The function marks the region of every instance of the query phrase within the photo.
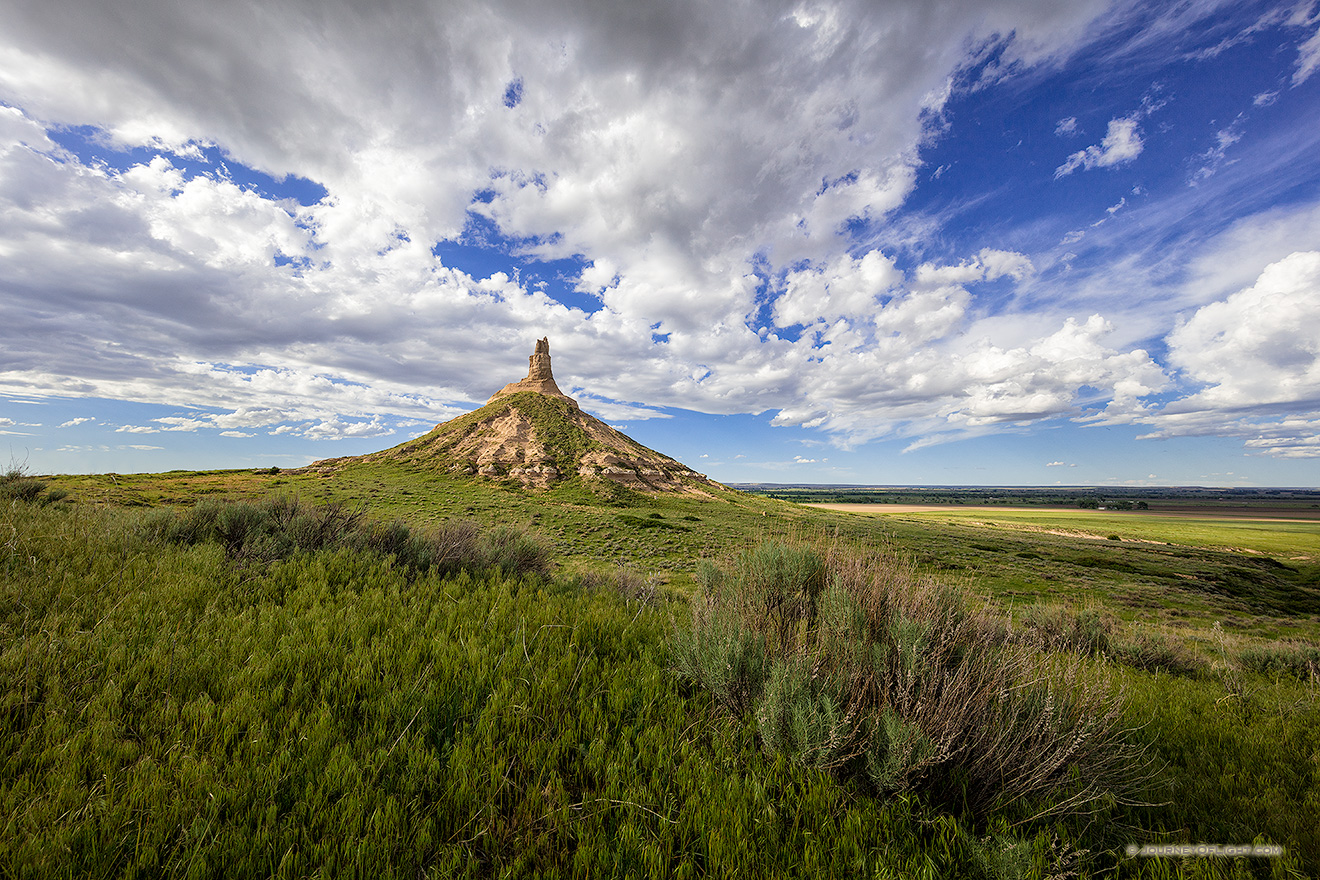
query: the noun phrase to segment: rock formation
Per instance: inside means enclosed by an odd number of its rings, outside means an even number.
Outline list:
[[[482,479],[512,482],[542,488],[573,481],[605,497],[615,497],[623,489],[646,493],[677,493],[713,497],[723,488],[674,459],[648,448],[588,414],[559,390],[552,376],[548,338],[537,341],[526,378],[504,386],[481,408],[436,426],[431,432],[386,450],[362,456],[315,462],[308,470],[329,474],[353,461],[390,461]]]
[[[529,358],[529,368],[527,377],[517,382],[507,384],[487,400],[488,404],[502,397],[524,391],[532,391],[568,401],[575,409],[579,406],[573,399],[563,394],[553,380],[548,338],[542,338],[536,342],[534,352]]]

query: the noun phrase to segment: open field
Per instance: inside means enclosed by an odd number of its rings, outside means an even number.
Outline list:
[[[564,570],[628,568],[656,579],[661,590],[683,598],[693,593],[695,560],[717,557],[766,539],[836,540],[862,547],[886,547],[909,556],[926,569],[960,581],[1010,613],[1036,601],[1092,603],[1121,619],[1205,632],[1218,624],[1229,632],[1262,637],[1320,637],[1320,524],[1161,517],[1150,512],[1090,511],[1073,508],[940,505],[903,513],[897,504],[867,505],[872,517],[733,491],[709,501],[680,496],[637,496],[607,502],[573,486],[541,491],[390,463],[368,463],[335,473],[228,471],[125,475],[60,476],[50,479],[80,503],[135,508],[190,505],[202,499],[283,496],[363,507],[370,516],[424,525],[459,519],[485,526],[506,523],[534,529],[549,542]]]
[[[1167,503],[1151,506],[1148,511],[1121,511],[1139,516],[1185,517],[1210,520],[1237,519],[1284,522],[1320,522],[1320,510],[1309,507],[1261,506],[1233,506],[1194,504],[1180,505]],[[1044,505],[1021,507],[994,505],[970,505],[924,504],[843,502],[799,502],[811,507],[855,513],[906,513],[971,512],[1050,511],[1061,513],[1077,513],[1076,506]]]
[[[638,876],[1299,877],[1320,874],[1320,668],[1306,665],[1320,639],[1320,564],[1315,524],[997,505],[852,513],[732,492],[707,500],[669,496],[598,497],[578,485],[543,491],[375,462],[328,474],[266,470],[43,477],[68,496],[40,506],[0,505],[0,567],[7,584],[0,621],[0,667],[8,684],[0,710],[0,819],[9,830],[0,848],[0,873],[328,876],[344,872],[463,876]],[[1024,821],[1010,810],[979,817],[925,796],[877,797],[769,751],[753,717],[734,718],[673,672],[670,641],[687,627],[703,560],[724,560],[768,541],[885,555],[954,588],[996,628],[1061,664],[1071,655],[1125,695],[1124,719],[1162,768],[1146,794],[1153,807],[1105,806],[1097,816]],[[259,564],[232,559],[215,544],[167,545],[145,536],[200,504],[275,498],[346,505],[373,522],[396,520],[418,530],[467,520],[483,530],[510,524],[539,534],[553,555],[550,575],[409,573],[400,558],[368,550],[323,549]],[[1283,844],[1285,858],[1224,861],[1124,858],[1126,843],[1253,842]]]
[[[1096,511],[1071,508],[873,504],[841,503],[808,503],[810,507],[871,516],[917,516],[988,527],[1073,535],[1077,537],[1106,540],[1113,534],[1124,540],[1188,545],[1237,552],[1262,553],[1300,561],[1313,561],[1320,557],[1320,510],[1313,516],[1304,516],[1304,512],[1275,508],[1226,509],[1209,506],[1188,507],[1169,511],[1153,506],[1150,511]]]

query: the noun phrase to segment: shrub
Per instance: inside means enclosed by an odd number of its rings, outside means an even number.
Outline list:
[[[1093,655],[1105,653],[1110,650],[1113,625],[1111,620],[1097,608],[1084,608],[1073,613],[1063,608],[1038,604],[1030,607],[1023,616],[1021,623],[1023,628],[1022,636],[1028,643],[1042,650],[1053,651],[1067,651]]]
[[[488,564],[507,575],[535,574],[548,575],[551,569],[551,558],[549,549],[541,540],[519,528],[507,526],[497,526],[483,536],[483,548]]]
[[[364,526],[363,512],[335,504],[312,506],[290,498],[271,498],[259,502],[206,500],[179,514],[163,510],[147,515],[139,523],[140,534],[153,539],[178,544],[218,543],[223,547],[228,558],[241,561],[270,562],[288,557],[295,553],[354,546]]]
[[[1121,728],[1122,697],[1085,672],[1081,660],[1042,655],[1025,645],[1001,639],[993,622],[972,610],[960,589],[920,575],[905,561],[879,555],[867,558],[768,543],[739,554],[724,568],[704,564],[697,574],[705,594],[694,604],[691,629],[675,632],[673,657],[678,673],[703,685],[730,712],[753,715],[764,749],[853,781],[875,793],[909,789],[979,816],[1009,806],[1038,815],[1089,809],[1111,799],[1130,803],[1149,773],[1149,762]]]
[[[1273,644],[1248,646],[1239,654],[1238,661],[1241,668],[1268,675],[1292,675],[1304,681],[1320,682],[1320,647],[1308,643],[1282,642]]]
[[[549,574],[551,562],[548,548],[536,538],[520,530],[503,526],[483,535],[473,523],[455,521],[425,530],[414,529],[399,521],[384,523],[367,521],[361,509],[332,504],[316,506],[287,498],[271,498],[259,502],[207,500],[181,513],[161,509],[145,515],[138,522],[138,533],[149,540],[186,545],[213,543],[223,546],[227,558],[241,562],[268,563],[300,553],[340,549],[367,550],[392,557],[399,566],[418,575],[434,569],[440,574],[495,569],[509,575]]]
[[[44,505],[53,503],[68,496],[67,490],[57,488],[52,489],[43,496],[48,484],[27,474],[25,468],[18,466],[11,466],[9,470],[0,475],[0,499],[25,503],[32,503]]]
[[[793,642],[799,622],[810,624],[814,621],[817,599],[824,584],[824,565],[820,557],[809,548],[792,546],[779,542],[764,542],[734,557],[731,578],[723,583],[737,586],[728,597],[752,625],[776,639],[778,645],[785,648]]]
[[[579,586],[590,590],[601,589],[615,592],[627,602],[637,602],[643,605],[649,605],[657,600],[657,582],[655,576],[646,576],[630,567],[621,564],[613,571],[608,573],[595,570],[590,570],[577,574],[576,581]]]
[[[1173,641],[1164,636],[1151,633],[1141,633],[1134,639],[1114,644],[1110,655],[1125,665],[1151,672],[1159,671],[1182,676],[1197,676],[1208,670],[1208,663],[1181,643]]]
[[[736,715],[742,715],[752,710],[761,697],[768,672],[766,641],[764,635],[745,626],[741,617],[734,609],[706,598],[694,606],[692,627],[676,632],[674,639],[674,664],[679,675],[697,682],[728,710]]]

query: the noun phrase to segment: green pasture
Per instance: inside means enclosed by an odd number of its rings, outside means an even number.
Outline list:
[[[695,560],[717,558],[768,539],[838,542],[861,549],[885,548],[911,558],[923,569],[957,581],[1012,616],[1038,602],[1091,604],[1117,618],[1144,625],[1203,633],[1217,624],[1231,633],[1268,638],[1320,636],[1320,552],[1320,524],[1191,518],[1056,508],[969,510],[951,506],[904,514],[887,505],[875,505],[876,516],[839,512],[747,493],[718,490],[710,497],[596,493],[577,483],[539,491],[504,481],[477,480],[413,464],[379,461],[350,463],[332,472],[225,471],[55,477],[50,481],[69,493],[69,502],[116,508],[183,508],[204,500],[280,496],[360,508],[373,518],[426,526],[462,519],[484,528],[510,524],[536,532],[550,547],[562,572],[628,570],[654,580],[662,593],[680,598],[695,594]]]
[[[918,512],[895,512],[892,505],[877,504],[857,514],[911,519],[915,521],[936,520],[1007,528],[1049,530],[1068,530],[1087,533],[1100,540],[1116,534],[1121,540],[1157,542],[1232,551],[1256,552],[1284,559],[1299,557],[1320,558],[1320,520],[1292,522],[1281,519],[1253,519],[1242,516],[1197,516],[1193,514],[1170,516],[1148,511],[1098,511],[1061,508],[991,509],[966,510],[951,506],[941,506]]]

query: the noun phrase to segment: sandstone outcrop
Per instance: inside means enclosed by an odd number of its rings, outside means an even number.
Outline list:
[[[583,411],[576,401],[560,392],[552,376],[548,339],[537,340],[526,378],[503,386],[482,408],[437,425],[431,432],[392,448],[364,456],[318,462],[308,468],[320,471],[332,470],[351,461],[396,461],[478,479],[515,481],[525,486],[544,488],[574,480],[589,488],[621,487],[644,493],[676,493],[712,496],[723,488],[677,461],[643,445]]]
[[[552,372],[548,338],[542,338],[536,342],[534,352],[529,358],[529,368],[527,377],[517,382],[507,384],[488,399],[487,404],[491,403],[502,397],[524,391],[531,391],[562,399],[570,403],[575,408],[579,407],[576,401],[561,392],[554,380]]]

